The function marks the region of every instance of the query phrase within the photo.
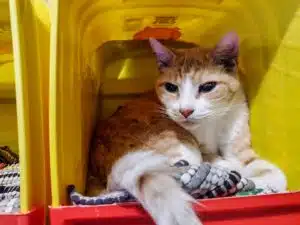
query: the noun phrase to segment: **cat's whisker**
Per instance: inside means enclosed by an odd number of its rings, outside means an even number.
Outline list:
[[[206,113],[204,113],[200,115],[194,117],[194,119],[197,119],[198,120],[210,117],[216,117],[221,116],[225,114],[231,109],[237,107],[243,106],[245,104],[231,104],[231,105],[223,107],[220,107],[216,109],[212,109]]]
[[[211,118],[220,116],[224,115],[224,111],[220,111],[220,112],[215,111],[215,112],[204,114],[200,116],[196,117],[193,118],[197,120],[198,120],[206,118],[210,118],[211,116]]]

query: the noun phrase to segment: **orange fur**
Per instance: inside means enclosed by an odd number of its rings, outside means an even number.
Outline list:
[[[160,104],[156,98],[154,93],[148,93],[133,101],[127,103],[123,106],[108,119],[100,122],[96,130],[96,134],[93,145],[91,149],[90,163],[92,170],[92,175],[102,181],[107,181],[107,176],[110,174],[112,167],[117,160],[127,153],[143,149],[151,149],[160,154],[170,156],[170,158],[175,158],[180,157],[181,152],[175,150],[177,145],[184,144],[192,148],[199,149],[198,143],[190,133],[168,118],[164,110],[164,106]],[[102,183],[103,189],[107,182]]]

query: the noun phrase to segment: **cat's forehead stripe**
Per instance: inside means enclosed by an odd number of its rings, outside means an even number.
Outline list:
[[[220,71],[218,71],[212,68],[206,67],[208,68],[197,68],[191,67],[189,71],[182,71],[173,77],[173,79],[175,79],[177,83],[181,83],[185,81],[187,79],[189,79],[192,83],[197,84],[200,82],[202,82],[205,80],[216,79],[219,77]]]
[[[216,74],[222,72],[220,67],[214,64],[209,55],[209,50],[195,49],[186,49],[181,52],[177,52],[175,58],[174,63],[170,69],[166,69],[163,74],[162,79],[160,79],[160,83],[173,82],[177,84],[181,84],[187,77],[191,79],[194,84],[198,84],[202,81],[205,75],[205,80],[208,79],[207,74],[211,75]]]
[[[198,70],[206,66],[208,63],[205,59],[201,57],[197,57],[189,56],[187,52],[186,54],[179,56],[177,60],[175,62],[176,67],[179,68],[182,73],[187,73],[191,71],[192,70]]]
[[[181,82],[182,81],[187,77],[188,77],[195,82],[199,82],[201,78],[202,71],[207,69],[211,67],[212,66],[206,51],[201,51],[198,49],[189,49],[176,55],[176,58],[174,66],[178,72],[175,74],[177,82]]]

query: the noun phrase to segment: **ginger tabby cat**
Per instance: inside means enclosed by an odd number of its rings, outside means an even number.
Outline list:
[[[259,186],[269,185],[279,190],[284,190],[286,186],[285,177],[279,169],[270,163],[259,158],[252,149],[250,145],[250,134],[248,124],[248,110],[243,91],[237,76],[238,39],[235,34],[229,33],[212,49],[205,49],[197,48],[181,50],[170,50],[154,39],[150,39],[150,44],[156,56],[160,73],[155,86],[155,93],[148,93],[137,99],[129,102],[120,108],[108,119],[98,125],[90,154],[90,172],[101,184],[103,190],[110,191],[125,189],[137,198],[158,225],[197,225],[202,224],[192,209],[193,198],[185,193],[171,177],[174,169],[169,166],[180,160],[185,160],[190,164],[199,164],[204,160],[238,171],[244,176],[251,179]]]

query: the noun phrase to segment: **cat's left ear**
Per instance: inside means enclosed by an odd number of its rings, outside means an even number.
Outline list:
[[[162,44],[160,42],[153,38],[149,38],[150,45],[156,56],[157,61],[159,69],[160,69],[171,66],[175,58],[175,54],[169,49]]]
[[[235,72],[237,68],[239,49],[239,39],[237,34],[233,32],[229,32],[224,36],[223,37],[216,46],[212,53],[213,60],[215,64],[223,66],[228,72]]]

